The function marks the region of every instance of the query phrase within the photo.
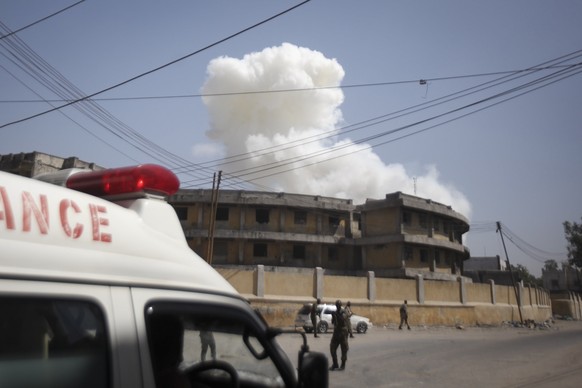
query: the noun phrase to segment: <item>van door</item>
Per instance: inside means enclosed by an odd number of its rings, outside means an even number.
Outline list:
[[[134,311],[141,349],[146,350],[142,352],[142,368],[146,387],[174,386],[179,387],[197,386],[202,383],[206,386],[249,386],[280,387],[293,386],[296,380],[295,371],[283,351],[274,340],[267,335],[267,327],[242,299],[225,296],[177,291],[140,289],[132,288]],[[150,381],[156,384],[150,386]]]

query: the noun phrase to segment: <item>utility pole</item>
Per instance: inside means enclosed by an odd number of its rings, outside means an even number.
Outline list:
[[[498,221],[496,222],[497,226],[497,230],[500,234],[502,243],[504,250],[506,258],[506,262],[510,272],[510,275],[516,298],[516,302],[518,306],[518,308],[520,319],[520,323],[524,324],[523,323],[523,319],[520,300],[519,295],[514,278],[513,271],[510,264],[509,259],[507,252],[505,243],[504,241],[503,232],[501,228],[501,223]]]
[[[215,222],[217,210],[219,188],[221,180],[222,171],[219,171],[217,179],[216,173],[214,173],[211,197],[211,204],[209,225],[208,236],[208,245],[206,261],[210,264],[212,263],[213,253],[214,234],[215,228]]]

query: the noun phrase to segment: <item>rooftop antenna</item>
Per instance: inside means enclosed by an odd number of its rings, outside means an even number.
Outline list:
[[[413,177],[413,184],[414,194],[416,197],[417,193],[416,186],[416,182],[417,178],[415,177]]]

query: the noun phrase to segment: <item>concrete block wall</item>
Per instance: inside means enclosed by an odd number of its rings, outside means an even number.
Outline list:
[[[364,276],[348,276],[326,275],[324,269],[320,268],[289,271],[265,270],[265,266],[259,265],[252,269],[243,269],[235,271],[225,268],[216,268],[234,287],[258,309],[272,326],[288,327],[293,325],[296,312],[304,303],[312,303],[318,296],[325,303],[333,304],[337,298],[344,302],[351,301],[355,313],[369,317],[375,325],[395,325],[399,323],[399,307],[403,300],[408,300],[411,325],[498,325],[506,321],[518,321],[522,319],[532,319],[537,322],[549,319],[552,315],[552,305],[548,291],[540,288],[518,285],[517,297],[514,287],[497,285],[491,280],[489,284],[471,283],[460,277],[455,281],[443,281],[425,280],[420,274],[414,279],[398,279],[376,278],[374,272],[369,272]]]

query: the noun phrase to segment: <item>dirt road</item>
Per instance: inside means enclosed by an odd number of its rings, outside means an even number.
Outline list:
[[[582,322],[568,321],[556,321],[550,328],[544,329],[517,328],[508,326],[489,328],[470,327],[461,329],[445,327],[432,328],[420,327],[400,331],[393,327],[375,327],[365,334],[350,340],[347,369],[342,372],[330,372],[330,387],[485,387],[582,387]],[[310,349],[329,355],[330,332],[318,338],[307,336]],[[295,362],[301,340],[285,334],[279,341]]]

